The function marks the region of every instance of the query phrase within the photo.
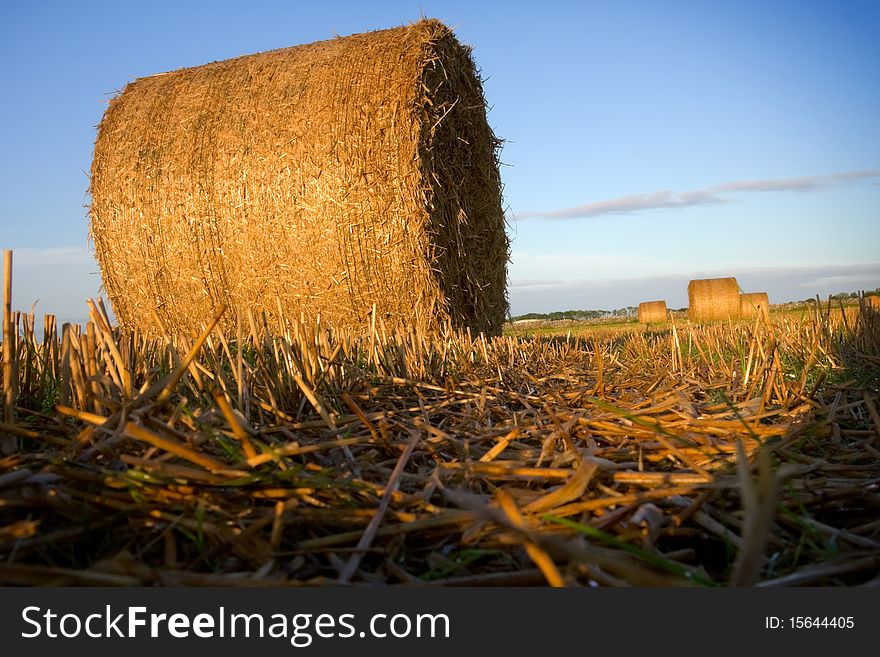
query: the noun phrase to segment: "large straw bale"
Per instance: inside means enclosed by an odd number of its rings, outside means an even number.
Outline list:
[[[738,318],[740,313],[740,296],[739,285],[734,277],[727,278],[699,279],[690,281],[688,286],[689,306],[689,319],[696,321],[703,321]]]
[[[744,293],[740,295],[740,314],[742,318],[753,318],[760,314],[765,318],[769,318],[769,298],[767,292],[755,292],[753,293]]]
[[[638,321],[641,323],[665,323],[667,320],[667,309],[665,300],[659,301],[641,302],[638,307]]]
[[[880,296],[876,295],[865,295],[865,300],[868,306],[872,308],[880,310]]]
[[[231,59],[135,80],[111,101],[99,127],[92,168],[91,234],[107,291],[121,325],[149,333],[196,332],[223,301],[233,309],[224,318],[227,324],[251,310],[275,323],[280,313],[293,318],[320,319],[336,327],[364,329],[375,315],[382,326],[433,330],[446,323],[497,335],[507,310],[506,273],[509,245],[505,231],[497,153],[499,143],[488,125],[482,86],[470,53],[439,20],[423,20],[416,24]]]

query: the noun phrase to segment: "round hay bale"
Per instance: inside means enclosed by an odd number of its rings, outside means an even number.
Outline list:
[[[705,321],[738,318],[740,311],[740,297],[739,286],[735,278],[698,279],[690,281],[688,286],[689,306],[688,316],[692,321]]]
[[[507,310],[506,279],[509,245],[502,208],[497,140],[487,122],[481,82],[470,53],[439,20],[423,20],[412,25],[246,56],[135,80],[111,101],[98,129],[91,174],[91,235],[107,292],[121,326],[151,334],[198,331],[223,302],[229,306],[225,324],[234,326],[236,315],[251,310],[278,322],[278,315],[324,321],[335,327],[364,331],[374,311],[384,327],[433,330],[446,323],[498,335]]]
[[[641,323],[665,323],[667,320],[667,309],[665,300],[659,301],[641,302],[638,307],[638,321]]]
[[[880,310],[880,296],[876,295],[866,295],[865,299],[867,303],[868,307]]]
[[[740,316],[743,318],[753,318],[760,314],[769,319],[769,300],[767,292],[755,292],[753,293],[744,293],[740,295]]]

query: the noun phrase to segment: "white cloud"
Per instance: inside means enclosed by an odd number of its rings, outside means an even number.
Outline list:
[[[834,186],[880,177],[880,169],[789,178],[735,181],[712,186],[703,189],[681,192],[663,190],[629,195],[617,198],[593,202],[573,207],[546,211],[517,212],[512,214],[515,221],[535,218],[558,219],[587,218],[612,214],[625,214],[649,210],[714,205],[729,203],[726,194],[792,191],[814,191]]]
[[[811,191],[848,183],[855,182],[880,176],[880,170],[867,170],[821,175],[789,178],[743,181],[736,181],[708,188],[713,192],[753,192],[776,191]]]
[[[877,278],[869,272],[863,273],[835,275],[821,277],[807,280],[801,283],[801,287],[813,289],[831,286],[836,286],[840,288],[840,291],[849,291],[848,288],[862,286],[869,284],[877,284]]]

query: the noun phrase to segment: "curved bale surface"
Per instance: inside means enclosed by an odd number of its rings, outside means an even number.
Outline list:
[[[279,316],[325,322],[337,328],[366,330],[373,313],[388,330],[407,326],[430,331],[447,324],[498,335],[507,310],[506,276],[509,247],[502,208],[497,152],[500,143],[488,126],[481,82],[469,52],[440,21],[424,20],[412,25],[247,56],[135,80],[112,100],[99,126],[91,175],[91,234],[108,295],[121,325],[150,334],[196,333],[223,302],[231,308],[223,320],[228,327],[249,311],[278,323]]]
[[[638,321],[641,323],[665,323],[667,320],[667,309],[665,300],[658,301],[641,302],[638,307]]]
[[[727,278],[703,279],[691,280],[688,285],[689,307],[688,315],[690,320],[699,321],[706,321],[738,318],[740,314],[740,298],[739,285],[734,277]]]
[[[767,292],[755,292],[753,293],[744,293],[740,295],[740,314],[742,318],[753,318],[760,314],[765,318],[769,318],[769,298]]]

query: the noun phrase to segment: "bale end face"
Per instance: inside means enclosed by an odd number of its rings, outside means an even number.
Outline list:
[[[769,300],[767,292],[757,292],[755,293],[743,293],[740,297],[740,316],[746,319],[753,318],[759,315],[769,319]]]
[[[654,323],[665,323],[667,320],[667,306],[664,300],[659,301],[643,302],[638,305],[638,321],[645,324]]]

